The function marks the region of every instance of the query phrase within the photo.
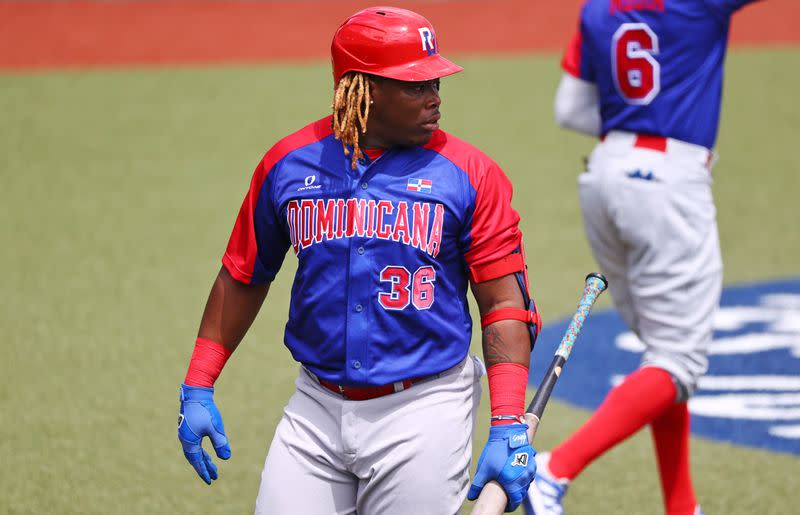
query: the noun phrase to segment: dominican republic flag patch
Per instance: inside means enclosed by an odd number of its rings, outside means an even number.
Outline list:
[[[423,193],[431,193],[432,189],[432,181],[427,179],[421,179],[409,178],[407,184],[407,191],[415,191]]]

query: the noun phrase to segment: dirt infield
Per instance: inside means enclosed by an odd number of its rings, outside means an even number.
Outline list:
[[[0,2],[0,69],[12,70],[152,65],[243,63],[327,58],[332,32],[345,17],[360,8],[382,2],[315,0],[277,1],[175,0],[122,0],[99,2],[77,1],[22,1]],[[428,17],[436,27],[446,52],[465,54],[559,52],[573,31],[581,0],[460,0],[398,1],[390,3],[418,11]],[[794,23],[800,10],[796,0],[770,0],[746,8],[734,18],[731,38],[734,45],[771,46],[798,45],[800,33]]]

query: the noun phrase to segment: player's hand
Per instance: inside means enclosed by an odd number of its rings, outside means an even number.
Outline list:
[[[218,477],[216,465],[212,461],[211,456],[201,447],[203,437],[209,437],[218,457],[226,460],[232,455],[225,432],[221,415],[213,400],[213,388],[196,387],[181,384],[180,413],[178,427],[178,437],[181,443],[185,457],[204,481],[209,484]]]
[[[505,511],[510,512],[515,510],[527,494],[528,489],[535,476],[536,470],[535,456],[537,451],[529,444],[527,434],[528,424],[511,424],[491,427],[488,440],[479,459],[474,479],[468,493],[468,500],[476,500],[485,484],[491,480],[496,480],[503,488],[508,496],[508,500]]]

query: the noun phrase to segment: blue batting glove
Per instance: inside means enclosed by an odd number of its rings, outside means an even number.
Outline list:
[[[467,496],[469,500],[477,499],[485,484],[491,480],[496,480],[503,488],[508,496],[508,500],[505,511],[512,512],[521,504],[536,473],[535,450],[528,441],[527,433],[528,425],[520,423],[491,427],[488,440],[479,459],[474,479]]]
[[[181,443],[185,457],[194,468],[201,479],[209,484],[218,477],[216,465],[212,461],[211,457],[201,446],[202,439],[208,435],[219,459],[227,460],[232,455],[225,432],[221,415],[213,400],[213,388],[190,386],[182,384],[180,391],[180,413],[178,425],[178,437]]]

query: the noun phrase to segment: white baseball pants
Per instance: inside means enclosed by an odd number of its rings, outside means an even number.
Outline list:
[[[416,384],[406,390],[370,400],[358,401],[346,400],[323,387],[302,367],[292,396],[277,427],[263,470],[255,511],[256,515],[317,515],[340,514],[376,515],[438,515],[458,513],[467,494],[474,422],[481,395],[481,383],[484,367],[478,359],[470,356],[461,363],[434,379]]]
[[[594,148],[588,163],[588,170],[579,176],[579,191],[585,229],[597,263],[609,280],[609,291],[624,320],[646,345],[641,366],[657,366],[671,373],[681,387],[679,395],[686,397],[695,390],[697,379],[708,370],[707,349],[712,337],[712,317],[718,305],[722,283],[722,265],[710,168],[715,157],[708,149],[668,138],[665,152],[634,146],[636,135],[612,131]]]

